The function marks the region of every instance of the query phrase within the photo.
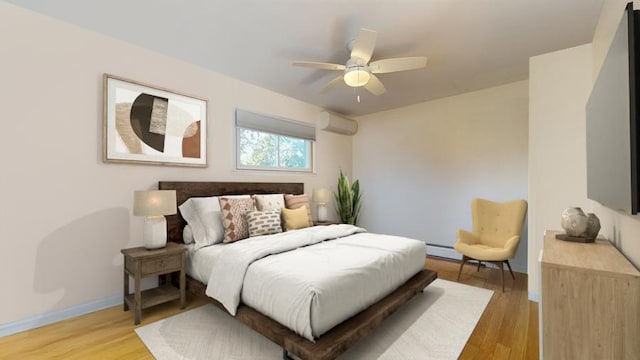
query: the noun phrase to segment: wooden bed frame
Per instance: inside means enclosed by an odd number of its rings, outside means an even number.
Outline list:
[[[370,333],[386,318],[437,278],[437,273],[427,270],[422,270],[393,292],[375,304],[341,323],[318,338],[315,343],[300,336],[291,330],[254,309],[243,304],[238,307],[235,318],[258,332],[283,348],[283,357],[288,359],[290,353],[302,359],[315,360],[334,359],[356,342]],[[279,193],[300,194],[304,193],[304,183],[196,182],[176,182],[160,181],[159,190],[175,190],[178,206],[191,197],[198,197],[239,194],[260,194]],[[187,222],[179,214],[166,216],[168,228],[168,241],[183,243],[182,231]],[[194,294],[204,294],[206,285],[192,278],[187,276],[187,289]],[[226,312],[223,306],[214,299],[210,299],[212,303]]]

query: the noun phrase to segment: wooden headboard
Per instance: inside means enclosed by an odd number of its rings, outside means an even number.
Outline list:
[[[304,183],[267,183],[245,182],[191,182],[159,181],[158,190],[176,190],[177,207],[191,197],[202,197],[228,195],[243,194],[304,194]],[[174,215],[166,215],[167,227],[167,240],[174,242],[183,242],[182,237],[182,233],[186,222],[182,217],[179,212]]]

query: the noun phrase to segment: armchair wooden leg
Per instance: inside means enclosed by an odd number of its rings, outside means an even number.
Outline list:
[[[478,260],[477,268],[477,272],[479,272],[482,262],[483,261]]]
[[[463,255],[463,256],[460,267],[457,278],[458,282],[460,279],[461,273],[464,265],[470,258],[465,255]]]
[[[507,265],[511,275],[513,279],[514,280],[515,280],[515,276],[511,268],[510,264],[508,260],[505,261]]]

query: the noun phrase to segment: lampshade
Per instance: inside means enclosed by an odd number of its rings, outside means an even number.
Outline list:
[[[138,216],[156,216],[176,214],[177,210],[176,203],[176,194],[175,190],[153,190],[149,191],[134,191],[133,215]]]
[[[344,80],[347,85],[353,87],[357,87],[364,86],[370,80],[370,75],[366,68],[362,66],[356,66],[345,69]]]
[[[324,204],[329,202],[331,197],[331,191],[328,189],[324,188],[320,188],[318,189],[314,189],[313,192],[313,201],[317,203]]]

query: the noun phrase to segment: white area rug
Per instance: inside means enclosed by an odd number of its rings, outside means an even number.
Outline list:
[[[493,291],[437,279],[425,289],[424,293],[416,296],[383,322],[381,326],[342,355],[339,359],[424,359],[457,359],[492,296]],[[157,360],[191,359],[282,359],[282,349],[262,336],[214,306],[209,304],[136,329],[135,331]]]

